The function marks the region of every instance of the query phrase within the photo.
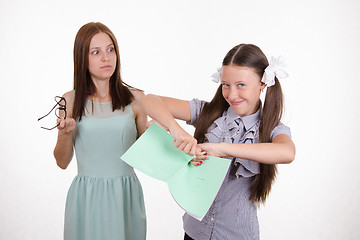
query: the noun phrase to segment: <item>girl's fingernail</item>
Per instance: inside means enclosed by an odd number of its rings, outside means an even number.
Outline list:
[[[201,165],[203,162],[203,160],[200,160]]]
[[[197,163],[198,167],[200,164],[201,163]]]
[[[205,159],[208,159],[207,155],[206,157],[205,155]]]

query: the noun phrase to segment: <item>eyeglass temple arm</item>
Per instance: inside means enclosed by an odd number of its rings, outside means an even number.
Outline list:
[[[58,102],[47,114],[39,118],[38,117],[38,121],[47,116],[51,113],[58,104]]]
[[[66,114],[66,111],[66,99],[64,97],[56,96],[55,99],[56,103],[52,109],[45,115],[39,118],[38,117],[38,121],[47,116],[54,110],[54,107],[55,109],[57,105],[60,105],[61,106],[60,109],[65,111]],[[61,101],[64,101],[65,103],[64,105],[60,104]],[[60,98],[59,102],[58,100],[57,102],[56,98]],[[66,116],[65,114],[65,119],[66,117]]]

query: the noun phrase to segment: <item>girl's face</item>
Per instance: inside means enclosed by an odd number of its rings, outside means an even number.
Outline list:
[[[106,33],[100,32],[93,36],[90,43],[88,69],[90,73],[91,77],[93,81],[109,80],[115,71],[117,58],[115,49],[113,43],[111,39]]]
[[[253,114],[258,110],[259,104],[259,99],[261,91],[265,88],[265,84],[260,81],[261,79],[252,68],[245,67],[233,65],[228,65],[222,67],[222,92],[223,96],[228,103],[231,107],[233,111],[241,117],[247,116]]]

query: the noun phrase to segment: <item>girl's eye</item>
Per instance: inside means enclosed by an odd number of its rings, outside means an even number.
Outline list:
[[[109,52],[113,52],[114,50],[114,48],[112,47],[108,49]]]
[[[225,87],[229,87],[229,84],[225,83],[222,83],[222,86]]]
[[[95,55],[99,53],[96,49],[95,51],[92,51],[91,54]]]
[[[244,87],[245,85],[241,83],[237,85],[240,87]]]

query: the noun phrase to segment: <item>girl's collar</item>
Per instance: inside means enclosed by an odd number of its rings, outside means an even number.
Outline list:
[[[261,107],[262,105],[260,101],[260,106],[259,108],[254,114],[242,117],[241,117],[234,112],[230,106],[224,114],[225,118],[226,117],[225,121],[226,125],[228,125],[232,122],[236,121],[238,119],[243,122],[244,125],[246,130],[248,130],[252,128],[260,119],[262,107]]]

